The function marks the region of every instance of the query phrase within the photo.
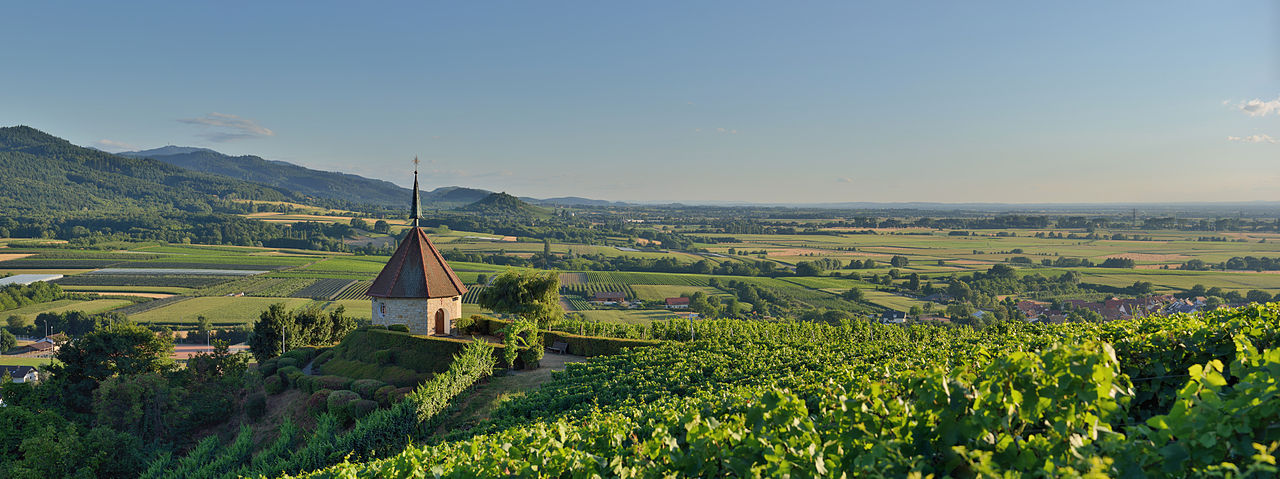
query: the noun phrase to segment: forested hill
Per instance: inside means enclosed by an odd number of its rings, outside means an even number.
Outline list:
[[[477,212],[492,215],[521,216],[544,216],[550,213],[545,209],[531,205],[511,195],[504,193],[493,193],[467,206],[462,210]]]
[[[406,205],[411,191],[389,182],[345,173],[321,171],[281,161],[269,161],[257,156],[230,156],[212,150],[200,148],[166,147],[154,150],[121,153],[121,155],[136,158],[150,158],[184,168],[277,187],[303,195],[362,204],[398,207]]]
[[[192,171],[155,160],[123,157],[76,145],[28,126],[0,128],[0,206],[0,210],[9,214],[85,211],[107,212],[139,209],[208,212],[218,199],[244,199],[274,201],[297,201],[299,197],[284,190],[217,175]]]

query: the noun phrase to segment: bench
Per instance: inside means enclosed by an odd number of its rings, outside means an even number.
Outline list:
[[[555,342],[550,346],[546,349],[551,352],[555,352],[561,354],[566,354],[568,345],[566,342]]]

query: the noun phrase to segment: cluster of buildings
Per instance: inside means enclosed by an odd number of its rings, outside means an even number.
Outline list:
[[[1128,319],[1156,314],[1191,313],[1205,309],[1206,299],[1202,297],[1187,299],[1177,298],[1170,294],[1149,296],[1138,298],[1111,298],[1101,302],[1094,302],[1082,300],[1064,300],[1067,311],[1053,310],[1048,303],[1024,300],[1017,303],[1017,309],[1024,314],[1029,321],[1040,321],[1058,323],[1065,321],[1070,310],[1088,310],[1096,313],[1109,321]]]

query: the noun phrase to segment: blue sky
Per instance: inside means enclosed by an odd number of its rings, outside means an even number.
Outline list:
[[[1211,201],[1277,200],[1280,194],[1280,14],[1274,2],[809,2],[27,2],[7,5],[0,26],[0,125],[31,125],[79,144],[114,150],[195,145],[410,184],[411,157],[423,158],[423,186],[464,185],[538,197],[575,196],[634,201],[838,202],[843,201],[1045,202]]]

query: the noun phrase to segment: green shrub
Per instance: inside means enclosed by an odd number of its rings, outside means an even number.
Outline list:
[[[327,350],[323,353],[322,353],[315,358],[314,363],[316,366],[320,366],[331,359],[335,356],[334,352],[331,350]]]
[[[346,377],[333,375],[318,376],[319,386],[325,389],[338,390],[348,389],[352,381],[351,379]]]
[[[360,400],[360,396],[355,392],[347,390],[336,390],[329,394],[327,400],[327,409],[329,413],[341,418],[349,418],[349,404],[355,401]]]
[[[327,389],[320,389],[309,396],[306,403],[308,411],[315,415],[319,415],[327,412],[328,408],[327,400],[332,391]]]
[[[377,389],[374,394],[374,399],[382,406],[388,406],[393,402],[392,397],[397,387],[390,385],[386,385]]]
[[[259,364],[258,369],[259,373],[264,377],[267,377],[275,374],[279,366],[277,359],[272,359],[263,362]]]
[[[304,376],[299,368],[292,366],[283,366],[277,371],[277,375],[284,381],[287,387],[296,387],[296,381],[298,377]]]
[[[570,354],[588,357],[612,355],[621,353],[624,349],[634,347],[647,347],[661,345],[660,341],[583,336],[559,332],[545,331],[543,335],[545,346],[550,346],[557,342],[565,342],[568,346],[566,352]]]
[[[394,363],[395,357],[392,350],[382,350],[374,352],[373,356],[374,362],[379,365],[389,365]]]
[[[360,394],[363,399],[375,399],[375,394],[377,390],[387,385],[387,384],[381,381],[373,379],[363,379],[352,382],[350,389]]]
[[[266,398],[264,394],[260,393],[253,393],[248,396],[244,406],[246,414],[250,420],[256,422],[266,413]]]
[[[393,324],[395,325],[390,325],[386,328],[391,331],[404,332],[409,332],[409,328],[405,325],[401,324]]]
[[[352,418],[357,419],[363,418],[373,411],[378,409],[378,403],[371,400],[361,399],[350,402],[348,406],[348,412]]]
[[[283,391],[286,387],[284,381],[278,376],[275,375],[268,377],[264,380],[263,384],[265,391],[269,394],[277,394]]]
[[[306,393],[312,393],[319,389],[319,382],[315,376],[302,375],[296,378],[294,387]]]
[[[414,390],[412,387],[400,387],[391,392],[389,396],[392,402],[398,402],[402,400],[406,396]]]
[[[291,357],[282,356],[276,359],[277,368],[292,367],[297,367],[301,366],[298,360]]]

